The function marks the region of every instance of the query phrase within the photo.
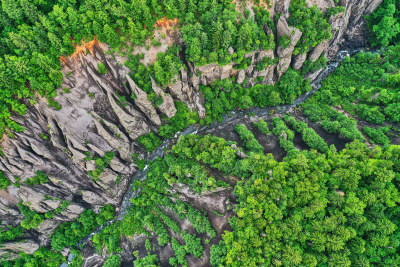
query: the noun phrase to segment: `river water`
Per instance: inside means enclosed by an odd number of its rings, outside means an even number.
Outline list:
[[[334,59],[329,62],[326,68],[319,73],[314,80],[311,81],[312,90],[298,97],[293,104],[289,104],[263,108],[253,108],[242,111],[232,111],[225,115],[224,116],[222,122],[216,122],[207,126],[196,124],[191,125],[184,130],[176,134],[174,138],[163,141],[161,145],[152,152],[148,154],[146,158],[147,162],[152,161],[159,157],[163,157],[166,149],[172,147],[177,141],[180,136],[191,134],[200,134],[205,130],[216,128],[228,122],[242,118],[250,113],[254,114],[256,116],[267,116],[272,109],[277,113],[284,113],[298,105],[305,102],[309,98],[321,87],[321,82],[333,72],[347,56],[351,56],[362,50],[358,49],[356,50],[347,50],[339,51]],[[121,220],[132,204],[130,200],[139,192],[133,191],[132,184],[133,180],[142,180],[146,178],[148,165],[146,165],[144,169],[137,172],[131,177],[130,185],[124,196],[116,216],[116,220]],[[101,231],[106,226],[114,222],[115,220],[111,220],[99,227],[89,235],[82,239],[77,246],[81,248],[90,240],[93,235]],[[73,259],[69,256],[69,260]]]

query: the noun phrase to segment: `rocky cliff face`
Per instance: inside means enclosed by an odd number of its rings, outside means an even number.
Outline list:
[[[382,0],[372,0],[368,1],[356,0],[341,0],[339,4],[347,9],[343,14],[338,14],[332,17],[329,22],[331,24],[333,37],[329,42],[328,50],[328,54],[331,58],[338,51],[340,46],[347,48],[354,48],[365,47],[367,44],[368,33],[364,16],[369,15],[382,3]]]
[[[237,76],[236,81],[241,84],[246,78],[250,86],[260,81],[264,84],[274,84],[290,66],[300,70],[305,60],[316,61],[323,52],[331,59],[338,51],[340,46],[349,47],[364,46],[366,35],[364,16],[372,12],[383,0],[341,0],[340,5],[345,6],[347,11],[334,15],[329,19],[332,29],[333,38],[317,45],[306,54],[293,56],[293,50],[302,35],[300,30],[288,26],[287,22],[290,0],[283,0],[274,2],[271,12],[272,16],[280,11],[282,15],[276,23],[276,36],[290,35],[291,46],[285,48],[281,47],[268,51],[257,51],[244,55],[252,61],[246,70],[236,70],[233,63],[222,67],[212,63],[198,68],[188,62],[188,70],[182,69],[174,83],[162,88],[153,81],[153,91],[164,100],[157,108],[148,100],[147,95],[128,75],[128,69],[123,66],[123,59],[115,55],[105,54],[106,46],[97,44],[90,53],[70,58],[62,67],[64,82],[56,99],[63,107],[57,111],[49,107],[45,101],[39,97],[37,103],[29,109],[25,116],[14,119],[26,128],[24,132],[16,133],[14,138],[5,137],[0,145],[4,154],[0,159],[0,169],[14,184],[20,178],[21,187],[9,186],[7,190],[0,190],[0,216],[3,225],[17,225],[23,218],[15,205],[21,201],[29,206],[33,210],[42,213],[56,209],[61,204],[61,200],[68,200],[72,203],[60,214],[51,219],[47,219],[18,246],[8,245],[0,249],[0,254],[7,252],[16,253],[28,245],[30,252],[49,242],[47,237],[61,222],[75,220],[85,208],[95,209],[107,203],[118,206],[129,183],[129,177],[138,169],[132,161],[132,153],[145,154],[137,142],[137,138],[151,131],[156,131],[161,124],[163,115],[169,118],[176,114],[175,99],[184,102],[202,117],[206,115],[202,96],[199,89],[200,84],[207,85],[219,78],[223,79],[232,76]],[[96,169],[95,159],[87,160],[89,155],[103,157],[107,151],[113,151],[115,156],[96,181],[87,174]],[[49,176],[50,182],[33,186],[24,185],[23,182],[40,170]],[[315,4],[322,10],[336,6],[332,0],[309,0],[309,5]],[[255,65],[267,57],[278,62],[261,71],[257,71]],[[98,62],[104,63],[109,73],[100,75],[96,70]],[[129,98],[133,92],[136,96],[135,101]],[[126,96],[126,101],[119,97]]]

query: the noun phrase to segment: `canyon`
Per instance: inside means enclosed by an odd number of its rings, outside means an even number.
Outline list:
[[[282,14],[276,22],[276,30],[265,27],[264,31],[275,36],[276,40],[285,35],[290,37],[290,45],[285,48],[278,46],[273,50],[261,50],[252,52],[245,55],[251,62],[246,69],[235,69],[234,63],[221,66],[215,63],[197,67],[185,59],[185,53],[179,54],[185,66],[169,85],[161,86],[152,81],[152,90],[163,100],[161,105],[155,107],[149,100],[146,93],[136,85],[129,75],[130,70],[124,66],[125,58],[111,51],[107,45],[96,41],[90,48],[65,59],[62,63],[63,83],[55,100],[62,106],[59,111],[48,106],[45,99],[38,96],[36,104],[29,106],[26,116],[13,115],[13,119],[26,129],[22,132],[14,133],[14,137],[4,136],[0,145],[3,155],[0,159],[0,170],[15,184],[17,176],[23,182],[41,171],[47,174],[50,182],[33,186],[21,185],[19,187],[11,186],[6,190],[0,190],[0,216],[2,225],[18,225],[23,218],[16,205],[21,201],[35,211],[43,213],[59,208],[63,199],[70,201],[69,206],[59,214],[50,219],[45,219],[36,230],[31,229],[18,243],[4,243],[0,249],[0,256],[6,254],[16,258],[20,251],[32,253],[41,246],[48,246],[50,241],[49,236],[61,223],[76,220],[85,209],[98,211],[100,207],[108,203],[114,205],[118,212],[138,167],[133,163],[132,153],[138,153],[141,158],[148,159],[150,154],[138,144],[137,139],[151,131],[156,132],[166,119],[174,116],[177,111],[174,101],[181,101],[202,118],[206,116],[203,97],[200,91],[200,84],[209,85],[218,79],[236,77],[236,82],[240,84],[246,82],[246,86],[252,86],[258,83],[273,84],[291,67],[299,71],[306,60],[315,61],[322,55],[333,61],[340,50],[362,48],[367,46],[367,31],[364,16],[368,15],[379,6],[382,0],[341,0],[340,5],[345,7],[345,11],[331,16],[329,20],[332,30],[332,38],[317,45],[307,53],[294,55],[293,51],[302,34],[301,30],[288,26],[288,21],[290,0],[274,1],[270,9],[271,17]],[[88,153],[97,157],[104,157],[110,150],[116,155],[96,180],[87,174],[97,169],[95,159],[87,160]],[[334,1],[307,1],[310,6],[315,5],[324,12],[335,5]],[[273,63],[264,70],[256,71],[256,65],[268,57]],[[171,40],[177,44],[183,44],[179,33],[175,32],[171,36]],[[99,61],[107,67],[107,74],[98,74],[97,69]],[[309,74],[305,77],[313,82],[324,69]],[[126,96],[127,101],[122,103],[120,96]],[[132,94],[136,95],[135,99],[129,98]],[[228,52],[235,53],[231,47]]]

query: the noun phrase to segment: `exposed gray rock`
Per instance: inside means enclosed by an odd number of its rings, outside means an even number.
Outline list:
[[[176,99],[185,103],[188,103],[189,101],[187,96],[183,90],[183,85],[187,86],[187,82],[182,81],[178,80],[175,84],[168,85],[168,88],[172,96]]]
[[[119,173],[123,174],[127,174],[131,171],[128,166],[119,160],[119,159],[115,157],[111,160],[110,164],[110,168],[116,172]]]
[[[48,235],[54,232],[54,231],[61,223],[61,222],[56,220],[50,219],[46,219],[39,225],[37,230],[44,235]]]
[[[300,39],[302,35],[302,33],[299,29],[292,27],[288,26],[286,19],[282,16],[281,16],[278,21],[277,26],[277,34],[278,38],[280,38],[284,36],[289,36],[290,38],[290,46],[286,48],[281,47],[280,45],[277,49],[277,53],[279,58],[286,57],[292,54],[293,51],[295,46]]]
[[[12,143],[14,143],[15,146],[21,158],[21,159],[34,165],[38,165],[38,166],[46,164],[45,163],[45,161],[37,155],[23,148],[18,142],[13,140]]]
[[[51,209],[43,209],[40,205],[43,200],[44,202],[44,195],[41,193],[36,191],[29,187],[25,186],[21,186],[17,192],[17,196],[22,200],[24,204],[30,203],[30,208],[42,213],[43,213],[50,210]]]
[[[67,182],[63,182],[65,181],[51,176],[49,176],[49,180],[54,184],[62,188],[61,190],[65,191],[71,194],[72,197],[72,194],[77,194],[79,191],[80,184],[71,183]],[[54,191],[52,192],[48,192],[53,194],[58,191]]]
[[[194,96],[193,98],[195,107],[198,114],[199,118],[204,118],[206,115],[206,111],[204,107],[203,99],[200,93],[198,91]]]
[[[293,27],[289,27],[286,20],[284,16],[281,16],[278,21],[277,26],[277,32],[278,38],[285,36],[290,36],[290,45],[284,49],[281,45],[277,49],[277,54],[279,58],[279,61],[276,68],[278,77],[278,79],[286,72],[290,65],[293,51],[297,43],[300,39],[302,35],[301,31]]]
[[[64,221],[71,221],[76,220],[79,216],[84,210],[85,209],[81,206],[77,204],[70,204],[60,215],[56,215],[55,218],[56,219]]]
[[[101,157],[104,157],[106,152],[96,145],[89,143],[87,145],[90,150],[93,151]]]
[[[107,202],[103,197],[94,192],[86,190],[82,190],[82,199],[86,202],[90,204],[97,205],[105,205]]]
[[[173,97],[170,94],[166,93],[160,88],[156,85],[153,79],[152,80],[152,88],[156,95],[162,97],[163,101],[163,103],[157,107],[158,110],[169,118],[173,117],[176,113],[177,111],[175,106]],[[179,83],[178,80],[177,83]]]
[[[287,57],[280,58],[276,67],[277,72],[278,76],[278,79],[287,71],[290,65],[291,61],[291,56],[287,56]]]
[[[305,53],[303,54],[298,54],[295,56],[294,57],[292,64],[292,65],[295,70],[299,70],[303,65],[307,57],[307,54]]]
[[[104,262],[104,260],[100,255],[96,254],[93,255],[85,259],[83,263],[83,267],[87,267],[102,266]]]
[[[236,150],[236,155],[243,159],[243,158],[247,158],[250,157],[243,152],[234,144],[232,144],[231,147]]]
[[[3,243],[2,242],[1,250],[5,251],[18,252],[24,252],[28,254],[33,254],[38,248],[39,250],[39,244],[37,244],[34,240],[30,239],[29,239],[16,243],[9,242]]]
[[[111,170],[107,168],[101,174],[99,178],[99,182],[98,182],[104,189],[108,189],[112,184],[113,182],[114,184],[118,176],[118,174],[112,170]]]
[[[147,93],[142,90],[136,86],[135,82],[131,79],[129,75],[126,75],[126,78],[129,85],[131,89],[131,93],[135,94],[136,97],[134,101],[135,103],[144,114],[149,118],[151,122],[158,126],[161,125],[161,121],[153,105],[148,98]]]
[[[289,8],[291,0],[281,0],[277,1],[273,1],[275,5],[274,11],[276,12],[274,13],[280,13],[286,18],[290,17],[289,16]]]
[[[3,261],[11,261],[16,259],[19,258],[19,254],[15,252],[12,252],[0,249],[0,257],[2,260]]]
[[[222,73],[222,68],[216,63],[212,63],[202,66],[198,67],[197,70],[201,72],[201,78],[205,79],[202,83],[206,85],[211,83],[215,81],[216,79],[221,77]],[[200,80],[203,81],[202,79]]]
[[[129,144],[129,140],[125,134],[117,127],[111,123],[105,120],[100,118],[101,117],[94,112],[93,111],[94,121],[96,128],[100,136],[104,138],[110,146],[115,148],[119,151],[121,158],[127,161],[131,160],[132,151]]]
[[[181,78],[182,82],[186,82],[188,81],[188,77],[187,72],[184,68],[181,68],[180,72],[181,74]]]
[[[332,26],[332,32],[333,36],[329,43],[328,56],[329,59],[333,58],[339,50],[341,45],[345,47],[354,48],[366,46],[368,35],[365,18],[366,15],[370,15],[382,2],[382,0],[349,0],[347,1],[342,1],[340,4],[346,8],[344,14],[340,13],[330,18],[329,22]]]
[[[228,53],[232,56],[234,52],[233,48],[231,47],[228,48]]]
[[[313,80],[314,79],[323,71],[323,69],[319,69],[321,70],[318,70],[314,72],[308,74],[304,77],[307,79]]]
[[[333,0],[307,0],[306,2],[308,7],[312,7],[312,6],[316,5],[318,9],[325,13],[327,10],[327,9],[335,6],[335,4]]]
[[[249,65],[245,72],[247,74],[245,75],[252,76],[254,68],[254,65],[250,65],[250,67]]]
[[[242,84],[245,78],[245,71],[243,70],[239,70],[237,78],[237,82],[238,84]]]
[[[314,47],[312,51],[310,52],[309,56],[309,60],[313,62],[315,62],[321,55],[321,54],[327,50],[329,44],[329,40],[325,40]]]
[[[200,80],[200,78],[196,75],[191,78],[191,83],[193,87],[197,90],[199,90]]]
[[[221,70],[221,77],[220,77],[222,80],[227,78],[230,77],[231,73],[231,69],[232,69],[234,64],[230,64],[223,66]]]
[[[275,58],[274,53],[274,51],[272,50],[260,50],[257,55],[257,59],[256,61],[257,63],[264,59],[265,57],[266,59],[266,57],[271,59],[271,61]]]
[[[210,84],[212,83],[211,80],[212,82],[211,78],[208,83],[207,78],[206,76],[201,76],[199,79],[201,84],[204,85],[208,85],[210,82]],[[212,79],[216,79],[215,77],[217,76],[212,75],[212,77],[211,75]],[[215,74],[218,75],[218,73]]]
[[[262,84],[264,84],[269,85],[274,84],[275,80],[275,74],[274,76],[275,70],[275,65],[270,65],[272,66],[268,66],[266,70],[267,74],[265,76],[264,81],[263,79]]]
[[[149,126],[146,121],[140,113],[130,106],[123,108],[118,105],[115,101],[114,97],[108,92],[108,98],[113,110],[117,116],[124,128],[132,139],[136,139],[141,136],[150,132]]]
[[[2,203],[0,203],[0,215],[3,219],[4,218],[8,215],[14,216],[18,216],[20,214],[19,211],[16,210],[7,206]]]

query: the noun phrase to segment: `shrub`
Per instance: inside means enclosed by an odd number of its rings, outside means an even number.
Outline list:
[[[139,154],[137,153],[133,153],[132,157],[134,162],[140,170],[143,170],[147,162],[145,159],[143,159],[139,158]]]
[[[47,183],[49,181],[48,177],[44,172],[40,171],[36,171],[36,175],[30,178],[25,180],[25,182],[28,186],[32,186],[44,183]]]
[[[21,213],[24,216],[24,220],[21,221],[21,226],[26,229],[30,229],[34,228],[35,230],[44,220],[44,215],[32,210],[21,202],[18,205],[19,208]]]
[[[183,236],[183,240],[185,241],[185,249],[188,253],[193,255],[197,258],[201,258],[203,255],[204,249],[201,240],[201,238],[198,238],[193,235],[188,234]]]
[[[148,255],[144,257],[139,259],[139,258],[134,261],[133,263],[135,267],[154,267],[159,266],[159,263],[158,258],[156,254],[152,255],[149,252]]]
[[[381,127],[377,129],[369,127],[363,127],[363,132],[376,143],[383,145],[391,143],[390,142],[390,139],[385,135],[389,132],[389,128],[387,127]]]
[[[295,150],[294,143],[293,144],[294,135],[293,131],[292,131],[287,127],[285,123],[281,118],[276,117],[272,119],[272,124],[273,128],[272,132],[279,137],[280,146],[288,153],[289,153]]]
[[[400,123],[400,103],[392,103],[394,104],[389,104],[385,109],[385,113],[392,121]]]
[[[279,37],[278,40],[278,45],[282,47],[284,49],[288,48],[291,44],[290,36],[286,35]]]
[[[149,152],[154,151],[162,142],[161,140],[155,133],[151,132],[150,133],[139,137],[138,140],[139,143]]]
[[[382,124],[385,120],[385,116],[380,112],[380,108],[376,106],[374,107],[369,107],[368,105],[364,104],[358,104],[356,107],[356,113],[362,118],[369,122],[377,124]]]
[[[235,126],[235,131],[239,134],[240,138],[243,142],[245,147],[250,151],[256,153],[263,153],[264,149],[263,148],[258,142],[253,133],[249,130],[248,130],[246,126],[239,124]]]
[[[299,29],[303,33],[300,39],[296,45],[294,52],[295,55],[299,53],[303,54],[304,53],[308,52],[311,47],[315,47],[316,45],[324,40],[332,38],[331,28],[326,18],[322,12],[316,6],[308,7],[305,0],[294,0],[290,2],[289,10],[290,16],[288,22],[289,26],[293,26]]]
[[[160,41],[156,40],[152,40],[151,42],[151,46],[152,45],[156,47],[160,47],[162,45]]]
[[[20,225],[17,226],[13,227],[12,227],[5,230],[3,229],[1,229],[0,234],[0,244],[4,242],[11,241],[12,241],[19,237],[23,236],[24,232],[24,228]]]
[[[98,180],[101,174],[103,173],[104,169],[108,167],[112,159],[114,158],[115,154],[114,152],[110,151],[108,152],[106,152],[104,157],[96,157],[92,158],[95,160],[96,169],[88,172],[89,176],[93,178],[94,180]]]
[[[310,148],[318,150],[322,152],[327,152],[329,148],[327,144],[322,137],[319,136],[314,130],[314,129],[308,127],[308,126],[305,122],[301,121],[296,121],[296,119],[295,118],[288,115],[284,115],[284,120],[294,128],[294,130],[302,135],[302,139]]]
[[[367,17],[368,26],[372,34],[370,40],[372,45],[376,47],[378,46],[382,46],[384,47],[397,40],[398,36],[400,32],[400,25],[398,21],[399,17],[397,12],[398,5],[398,1],[385,0],[371,15]]]
[[[253,125],[263,133],[267,135],[271,134],[271,132],[268,127],[268,125],[261,117],[258,122],[253,123]]]
[[[326,65],[328,60],[323,54],[314,62],[313,62],[310,60],[306,60],[303,65],[301,69],[301,74],[305,75],[305,74],[314,72],[325,67],[326,67]]]
[[[120,247],[121,228],[121,223],[122,222],[118,221],[104,227],[100,232],[95,234],[92,239],[93,243],[94,246],[99,253],[101,253],[104,245],[106,248],[108,253],[122,252],[122,249]]]
[[[56,267],[61,266],[62,263],[66,263],[66,259],[61,253],[50,250],[43,246],[42,246],[32,254],[27,254],[24,252],[20,252],[18,259],[11,261],[0,262],[0,266],[10,267],[13,266],[39,266]]]
[[[7,188],[10,184],[11,186],[11,182],[5,175],[1,170],[0,172],[0,189],[4,189],[3,190]]]
[[[97,66],[97,70],[99,74],[107,74],[108,72],[107,68],[106,67],[102,62],[98,62]]]
[[[121,259],[119,255],[112,255],[108,257],[103,266],[104,267],[119,267],[121,264]]]

